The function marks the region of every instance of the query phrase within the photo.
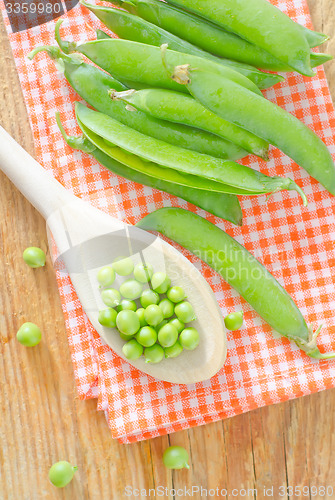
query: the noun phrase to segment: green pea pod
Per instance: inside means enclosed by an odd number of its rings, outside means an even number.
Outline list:
[[[184,94],[164,89],[144,89],[138,91],[130,90],[119,92],[112,90],[110,92],[111,99],[116,101],[121,100],[131,106],[127,109],[135,109],[149,114],[157,118],[201,129],[219,136],[238,145],[250,153],[258,156],[266,160],[268,159],[268,143],[245,130],[221,118],[210,111],[193,98]]]
[[[76,115],[79,122],[106,141],[140,157],[144,159],[186,174],[190,174],[231,186],[232,190],[226,192],[233,194],[241,194],[247,192],[251,195],[270,193],[284,189],[295,190],[302,196],[305,206],[307,202],[304,192],[291,179],[278,177],[269,177],[245,166],[227,160],[223,160],[173,146],[167,143],[142,134],[116,121],[104,114],[93,111],[80,103],[76,103]]]
[[[225,159],[235,160],[248,155],[246,151],[223,139],[203,131],[185,126],[156,119],[140,112],[135,115],[127,111],[122,103],[112,103],[107,93],[111,88],[120,91],[126,88],[123,84],[101,70],[78,59],[76,55],[69,56],[61,52],[58,47],[41,46],[35,49],[27,56],[31,59],[38,53],[46,51],[49,55],[63,71],[67,80],[74,90],[89,104],[97,110],[106,114],[126,125],[143,133],[177,146]]]
[[[265,50],[281,61],[305,76],[314,76],[310,61],[310,48],[303,30],[291,19],[267,0],[169,0],[168,3],[184,8],[238,35]]]
[[[78,52],[89,58],[90,60],[122,82],[126,80],[142,83],[150,87],[160,87],[175,90],[181,90],[178,84],[172,81],[169,77],[162,63],[161,55],[161,51],[159,47],[122,39],[106,39],[90,41],[82,44],[62,40],[59,33],[59,29],[63,21],[61,18],[55,25],[55,38],[60,47],[65,53]],[[217,63],[200,57],[171,50],[168,50],[169,58],[174,65],[181,64],[181,61],[186,61],[196,67],[205,69],[216,72],[226,78],[230,78],[237,83],[262,96],[262,94],[258,87],[246,77],[232,68]],[[184,92],[188,92],[185,88]]]
[[[202,189],[196,189],[188,186],[177,184],[166,179],[175,179],[169,172],[165,172],[169,175],[162,180],[151,176],[145,173],[146,161],[145,165],[142,159],[133,156],[131,163],[122,163],[109,156],[101,149],[95,146],[89,139],[90,136],[95,142],[99,142],[99,138],[89,130],[85,129],[87,136],[75,137],[68,136],[65,131],[60,120],[59,113],[56,116],[57,123],[65,141],[71,147],[91,154],[99,163],[112,172],[131,181],[145,185],[168,193],[181,198],[211,213],[216,216],[240,226],[242,225],[242,212],[240,204],[236,196]],[[142,171],[134,169],[129,164],[133,165],[137,163],[143,167]],[[108,150],[108,144],[105,149]]]
[[[310,357],[318,359],[329,359],[335,357],[335,353],[321,354],[315,342],[320,329],[313,334],[293,300],[285,290],[258,260],[241,245],[221,229],[210,222],[191,212],[180,208],[162,208],[148,215],[138,222],[136,226],[146,230],[158,231],[187,249],[210,266],[245,299],[266,322],[281,335],[291,340]]]
[[[124,39],[156,46],[160,47],[163,44],[167,43],[170,49],[176,51],[201,57],[212,60],[217,63],[230,67],[248,78],[256,84],[261,89],[267,88],[277,83],[282,80],[281,76],[262,72],[251,66],[228,59],[220,59],[213,55],[204,51],[184,40],[153,24],[134,15],[119,9],[88,4],[83,0],[79,2],[86,7],[92,12],[112,31],[119,37]]]
[[[213,112],[239,126],[246,129],[277,147],[290,157],[323,185],[330,193],[335,194],[335,169],[332,157],[326,146],[318,136],[302,122],[292,115],[266,99],[262,99],[230,81],[221,79],[217,75],[181,67],[175,71],[175,79],[180,72],[183,82],[187,82],[188,90],[196,99]]]
[[[288,65],[277,59],[268,52],[233,33],[226,31],[207,21],[159,0],[113,0],[114,4],[119,5],[131,13],[139,16],[146,20],[204,50],[217,56],[231,59],[257,67],[274,71],[293,71]],[[301,25],[301,30],[306,30],[306,36],[310,37],[313,48],[326,40],[328,36],[311,31]],[[333,58],[329,54],[310,53],[312,67],[317,67]]]

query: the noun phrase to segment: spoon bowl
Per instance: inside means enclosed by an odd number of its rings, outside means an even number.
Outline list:
[[[46,220],[48,229],[51,233],[58,250],[58,257],[53,264],[60,269],[66,269],[83,308],[93,326],[105,342],[121,357],[138,369],[158,379],[173,383],[190,384],[209,379],[217,373],[223,365],[226,357],[226,337],[222,314],[210,286],[192,263],[177,250],[159,237],[114,218],[71,194],[47,172],[0,127],[0,169],[7,175],[26,198],[30,201]],[[122,351],[123,342],[116,329],[103,327],[98,321],[99,310],[106,308],[101,299],[96,274],[101,267],[111,264],[115,258],[130,256],[135,263],[151,264],[155,272],[160,271],[166,272],[173,284],[184,288],[188,300],[193,305],[197,319],[190,324],[200,332],[200,344],[193,352],[184,350],[179,357],[166,359],[157,364],[146,363],[144,357],[134,361],[127,361]],[[121,284],[121,276],[116,279],[116,287]]]

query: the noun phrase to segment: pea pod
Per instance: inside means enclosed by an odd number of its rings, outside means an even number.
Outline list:
[[[253,134],[221,118],[210,111],[193,98],[184,94],[164,89],[145,89],[137,91],[131,90],[118,92],[112,89],[109,94],[114,101],[121,100],[127,104],[129,109],[135,108],[157,118],[201,129],[219,136],[241,147],[245,150],[266,160],[268,159],[268,144],[262,139],[260,139]]]
[[[266,99],[262,99],[230,81],[221,79],[217,75],[181,67],[175,70],[175,76],[181,74],[180,82],[186,82],[189,91],[196,99],[213,112],[239,126],[246,129],[277,147],[290,157],[323,185],[330,193],[335,194],[335,169],[332,157],[326,146],[318,136],[302,122],[292,115]]]
[[[114,4],[119,5],[131,13],[135,14],[169,32],[208,52],[220,57],[231,59],[257,67],[274,71],[293,71],[288,65],[277,59],[268,52],[233,33],[225,30],[207,21],[159,0],[113,0]],[[309,30],[301,25],[301,29],[305,31],[305,36],[310,38],[311,48],[325,41],[328,36]],[[311,66],[316,67],[332,59],[330,55],[310,52]]]
[[[142,158],[183,173],[197,176],[230,186],[231,191],[225,191],[234,194],[241,194],[241,192],[248,192],[252,195],[268,193],[284,189],[295,190],[301,195],[305,205],[308,202],[302,190],[291,179],[278,177],[269,177],[245,166],[227,160],[223,160],[173,146],[167,143],[142,134],[116,121],[104,114],[93,111],[80,103],[76,103],[76,115],[79,122],[106,141]]]
[[[305,76],[314,76],[310,60],[310,48],[305,34],[297,24],[267,0],[169,0],[168,3],[184,8],[238,35],[265,50],[281,61]]]
[[[256,84],[261,89],[267,88],[277,83],[282,80],[281,76],[262,72],[251,66],[228,59],[220,59],[213,55],[204,51],[199,48],[159,27],[128,12],[119,9],[94,5],[87,3],[83,0],[79,2],[86,7],[92,12],[112,31],[119,37],[124,39],[156,46],[160,46],[167,43],[170,49],[176,51],[201,57],[232,68],[248,78]]]
[[[61,18],[56,24],[55,29],[55,37],[60,47],[65,53],[78,52],[89,58],[93,62],[122,82],[128,80],[141,83],[151,87],[159,87],[182,91],[180,87],[169,78],[162,63],[160,48],[154,46],[122,39],[103,39],[91,41],[81,44],[66,41],[61,39],[59,32],[60,27],[63,21]],[[258,87],[246,77],[233,69],[223,65],[200,57],[171,50],[168,50],[169,58],[174,65],[181,64],[181,61],[186,61],[198,68],[201,68],[216,72],[226,78],[229,78],[241,85],[262,96],[262,94]],[[183,92],[188,92],[185,88]]]
[[[124,124],[145,134],[178,146],[225,159],[235,160],[246,156],[246,151],[225,140],[201,130],[156,119],[140,112],[135,115],[127,111],[122,103],[112,103],[107,92],[112,88],[120,91],[126,88],[123,84],[101,70],[78,59],[76,55],[69,56],[61,52],[58,47],[41,46],[35,49],[27,56],[31,59],[40,52],[46,51],[64,73],[67,80],[72,87],[85,101],[96,109],[108,115]]]
[[[56,115],[57,122],[64,139],[69,146],[75,149],[91,154],[99,163],[112,172],[131,181],[145,185],[168,193],[181,198],[211,213],[216,216],[231,222],[237,225],[242,225],[242,212],[240,204],[236,196],[212,191],[208,191],[173,183],[174,177],[173,172],[167,171],[167,175],[163,180],[151,176],[145,173],[145,168],[146,164],[140,159],[133,155],[132,166],[138,161],[139,166],[143,165],[143,170],[137,170],[131,167],[129,163],[121,163],[105,153],[102,149],[97,148],[93,143],[89,141],[89,136],[97,142],[99,138],[89,130],[85,129],[87,135],[80,137],[72,137],[67,135],[61,123],[59,114]]]
[[[259,261],[241,245],[221,229],[210,222],[191,212],[180,208],[162,208],[150,214],[135,224],[142,229],[157,231],[168,237],[194,254],[210,266],[245,299],[266,322],[281,335],[291,340],[310,357],[318,359],[329,359],[335,357],[335,353],[321,354],[315,342],[320,329],[313,334],[293,300],[285,290]]]

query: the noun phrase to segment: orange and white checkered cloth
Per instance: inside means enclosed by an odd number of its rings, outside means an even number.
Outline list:
[[[109,172],[88,156],[66,146],[56,126],[54,114],[58,110],[69,133],[78,133],[72,105],[78,97],[46,54],[39,54],[32,63],[26,57],[30,50],[40,44],[54,44],[54,21],[13,34],[2,0],[0,1],[34,135],[37,158],[68,190],[129,223],[135,223],[146,214],[164,206],[181,206],[197,213],[226,230],[259,259],[292,296],[308,322],[314,325],[325,324],[318,342],[322,351],[335,349],[335,199],[289,158],[273,147],[268,165],[249,155],[245,163],[270,175],[288,175],[302,186],[310,203],[305,209],[295,192],[279,192],[266,201],[265,196],[241,198],[244,217],[243,228],[236,227],[175,197],[126,180]],[[57,277],[79,395],[81,399],[98,398],[98,410],[104,411],[113,436],[123,443],[129,443],[229,417],[260,407],[335,387],[335,361],[313,361],[286,339],[275,339],[269,326],[211,269],[185,250],[175,245],[199,268],[210,284],[224,315],[243,308],[245,321],[241,331],[228,333],[228,356],[225,365],[217,375],[208,381],[189,386],[161,382],[139,371],[120,358],[102,341],[85,316],[68,276],[58,273]],[[319,68],[316,77],[310,79],[294,74],[288,74],[286,80],[265,92],[265,96],[302,120],[325,141],[335,158],[335,122],[334,109],[323,69]],[[84,8],[78,5],[66,15],[64,34],[70,39],[82,41],[91,36],[85,22],[97,27],[100,23]],[[305,0],[271,0],[299,23],[312,27]]]

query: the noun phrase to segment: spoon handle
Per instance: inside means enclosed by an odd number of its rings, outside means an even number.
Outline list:
[[[75,196],[70,193],[55,179],[12,138],[0,125],[0,168],[19,190],[41,214],[46,220],[55,211],[74,200]]]

